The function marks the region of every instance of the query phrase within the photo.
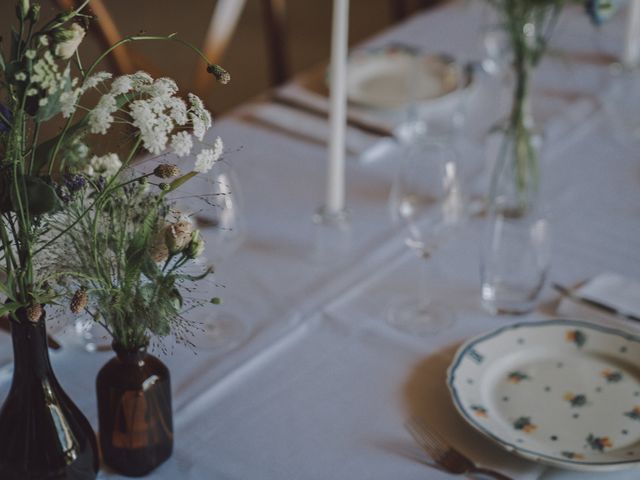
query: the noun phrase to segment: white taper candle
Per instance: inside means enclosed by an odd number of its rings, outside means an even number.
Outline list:
[[[630,67],[638,66],[637,65],[640,58],[640,0],[631,0],[628,7],[627,22],[627,26],[625,34],[625,42],[623,56],[622,60],[624,65]]]
[[[333,7],[330,76],[330,111],[329,120],[330,128],[325,209],[329,213],[338,213],[344,209],[345,195],[345,145],[347,102],[346,95],[346,79],[348,44],[348,34],[349,0],[334,0]]]

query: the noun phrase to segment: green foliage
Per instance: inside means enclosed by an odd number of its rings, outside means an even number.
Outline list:
[[[72,270],[83,273],[83,284],[93,301],[93,317],[104,325],[117,343],[128,348],[134,348],[148,343],[150,336],[163,337],[184,326],[186,322],[181,316],[184,303],[180,288],[184,283],[201,280],[209,274],[210,269],[193,276],[181,271],[192,259],[188,257],[189,242],[173,254],[169,253],[166,243],[167,233],[173,223],[180,221],[172,211],[162,191],[148,192],[148,186],[142,184],[136,179],[132,179],[113,189],[105,200],[99,203],[72,228],[72,236],[75,240],[68,257],[75,259]],[[88,185],[72,202],[80,203],[95,194],[94,186]],[[190,238],[198,235],[188,232]],[[76,210],[83,210],[80,204]]]

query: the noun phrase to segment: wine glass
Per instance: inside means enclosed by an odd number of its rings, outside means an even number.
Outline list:
[[[469,66],[447,54],[427,55],[419,49],[404,45],[403,49],[407,63],[406,82],[402,86],[406,93],[406,106],[403,113],[404,119],[397,129],[396,134],[401,143],[408,144],[417,141],[426,134],[445,138],[449,141],[455,142],[456,138],[463,127],[466,119],[467,88],[471,75]],[[433,87],[434,62],[438,65],[440,77],[442,83],[439,88],[446,89],[447,93],[439,99],[442,103],[444,97],[448,97],[447,107],[433,108],[425,98]]]
[[[465,216],[464,202],[458,179],[455,150],[450,146],[424,138],[419,143],[407,148],[401,162],[391,191],[389,204],[393,222],[405,229],[405,243],[421,259],[423,275],[418,298],[396,299],[389,308],[387,320],[390,325],[400,330],[414,335],[423,336],[435,334],[451,326],[455,320],[455,316],[450,309],[429,298],[426,285],[427,261],[432,255],[437,247],[461,224]]]
[[[246,233],[246,226],[243,214],[242,196],[237,175],[229,163],[223,160],[218,162],[206,177],[206,192],[202,198],[204,205],[191,216],[206,242],[206,249],[202,262],[213,263],[217,272],[216,280],[224,279],[224,274],[220,276],[220,271],[224,272],[224,263],[243,243]],[[217,305],[209,305],[206,310],[205,316],[201,321],[202,331],[194,338],[194,343],[197,347],[210,350],[229,349],[235,347],[248,336],[250,329],[248,323],[222,307]],[[224,303],[229,304],[234,302],[225,299],[226,295],[222,295]]]

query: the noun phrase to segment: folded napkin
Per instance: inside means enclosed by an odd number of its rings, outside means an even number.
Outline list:
[[[574,291],[576,295],[608,306],[623,314],[640,317],[640,282],[615,273],[601,273]],[[625,321],[623,317],[610,314],[602,310],[575,301],[569,298],[563,298],[557,309],[558,316],[572,317],[618,324],[633,325],[632,321]]]

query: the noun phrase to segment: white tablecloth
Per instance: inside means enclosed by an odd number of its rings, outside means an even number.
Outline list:
[[[545,318],[540,311],[520,319],[489,316],[479,306],[478,244],[483,221],[476,218],[430,260],[429,281],[431,293],[453,308],[459,318],[455,327],[431,338],[413,338],[390,329],[384,322],[385,310],[393,296],[416,291],[420,261],[403,245],[402,236],[390,223],[386,200],[398,154],[368,164],[348,159],[347,202],[352,214],[353,249],[348,261],[325,267],[311,262],[314,233],[311,217],[323,200],[326,149],[240,121],[232,116],[220,122],[214,132],[225,140],[228,161],[234,165],[241,183],[248,229],[245,245],[217,268],[217,279],[226,285],[224,309],[250,322],[252,333],[241,345],[225,352],[176,350],[163,359],[171,368],[174,396],[175,454],[150,477],[162,479],[326,479],[451,478],[422,464],[424,457],[402,425],[408,414],[422,414],[467,453],[517,478],[637,478],[638,472],[590,476],[548,469],[503,452],[469,428],[454,412],[444,384],[444,373],[457,345],[465,339],[512,321]],[[541,64],[536,80],[536,113],[543,119],[548,140],[543,163],[543,196],[549,205],[554,240],[551,278],[566,285],[609,270],[637,279],[640,274],[640,165],[635,149],[618,144],[608,127],[598,98],[609,82],[606,67],[572,62],[570,52],[597,46],[614,51],[621,42],[621,28],[606,28],[596,44],[586,18],[575,9],[562,20],[551,56]],[[478,1],[454,5],[415,18],[371,41],[373,46],[401,40],[434,51],[452,53],[470,60],[481,56],[478,39],[483,13]],[[108,353],[88,354],[71,346],[51,356],[60,382],[97,427],[94,379],[99,367],[111,357]],[[471,173],[481,169],[483,151],[476,143],[494,109],[482,95],[470,111],[466,165]],[[1,338],[0,353],[9,356],[7,338]],[[0,384],[0,397],[4,396],[9,382]],[[103,478],[120,478],[103,471]],[[545,301],[553,297],[545,290]]]

